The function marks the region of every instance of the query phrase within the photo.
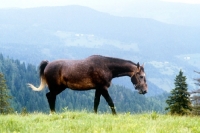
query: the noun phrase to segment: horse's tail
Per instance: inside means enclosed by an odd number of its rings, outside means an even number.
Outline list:
[[[28,87],[33,88],[31,89],[35,91],[39,91],[43,90],[46,84],[46,81],[44,75],[44,70],[47,65],[48,65],[48,61],[42,61],[39,68],[40,70],[39,74],[40,72],[40,80],[41,78],[40,86],[38,88],[31,84],[28,84]]]

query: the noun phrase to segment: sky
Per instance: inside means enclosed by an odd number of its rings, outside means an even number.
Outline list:
[[[78,5],[87,6],[96,9],[104,9],[107,7],[111,8],[110,10],[112,10],[112,8],[118,8],[134,5],[134,4],[139,6],[140,5],[155,4],[159,2],[166,2],[179,3],[196,4],[200,4],[200,0],[116,0],[94,0],[0,0],[0,8],[28,8],[46,6],[61,6],[74,5]]]
[[[163,22],[175,24],[194,26],[195,25],[199,25],[200,19],[199,15],[200,9],[200,0],[0,0],[0,9],[9,8],[31,8],[35,7],[54,6],[80,5],[83,6],[89,7],[98,11],[104,12],[113,15],[125,17],[131,17],[150,18]]]

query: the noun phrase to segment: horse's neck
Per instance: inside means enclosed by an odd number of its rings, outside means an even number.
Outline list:
[[[130,78],[133,74],[136,68],[136,66],[133,62],[124,60],[120,60],[118,61],[109,63],[109,67],[112,72],[113,78],[116,77],[125,76],[129,76]]]

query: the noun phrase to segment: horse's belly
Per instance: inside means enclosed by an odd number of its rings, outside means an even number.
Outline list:
[[[76,82],[72,81],[68,81],[67,84],[68,88],[76,90],[85,90],[94,89],[95,88],[95,84],[90,81],[92,80],[87,79],[83,79],[80,81],[74,81]]]

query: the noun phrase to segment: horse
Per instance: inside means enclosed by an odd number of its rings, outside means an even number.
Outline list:
[[[135,87],[136,90],[138,90],[139,94],[143,94],[147,93],[148,87],[147,88],[146,78],[144,70],[144,65],[140,66],[139,62],[136,64],[131,61],[118,58],[108,57],[103,56],[99,55],[93,55],[81,60],[66,60],[66,59],[51,61],[53,62],[43,61],[41,62],[39,68],[40,80],[40,84],[38,88],[28,82],[28,86],[33,89],[31,90],[37,91],[41,91],[48,84],[49,91],[46,95],[49,105],[51,113],[55,111],[55,107],[56,95],[57,95],[67,88],[74,90],[83,91],[88,90],[95,89],[94,106],[94,111],[96,114],[100,100],[101,95],[104,97],[111,109],[112,114],[116,114],[115,107],[113,102],[108,92],[109,87],[113,78],[124,76],[128,76],[131,77],[131,81]]]

